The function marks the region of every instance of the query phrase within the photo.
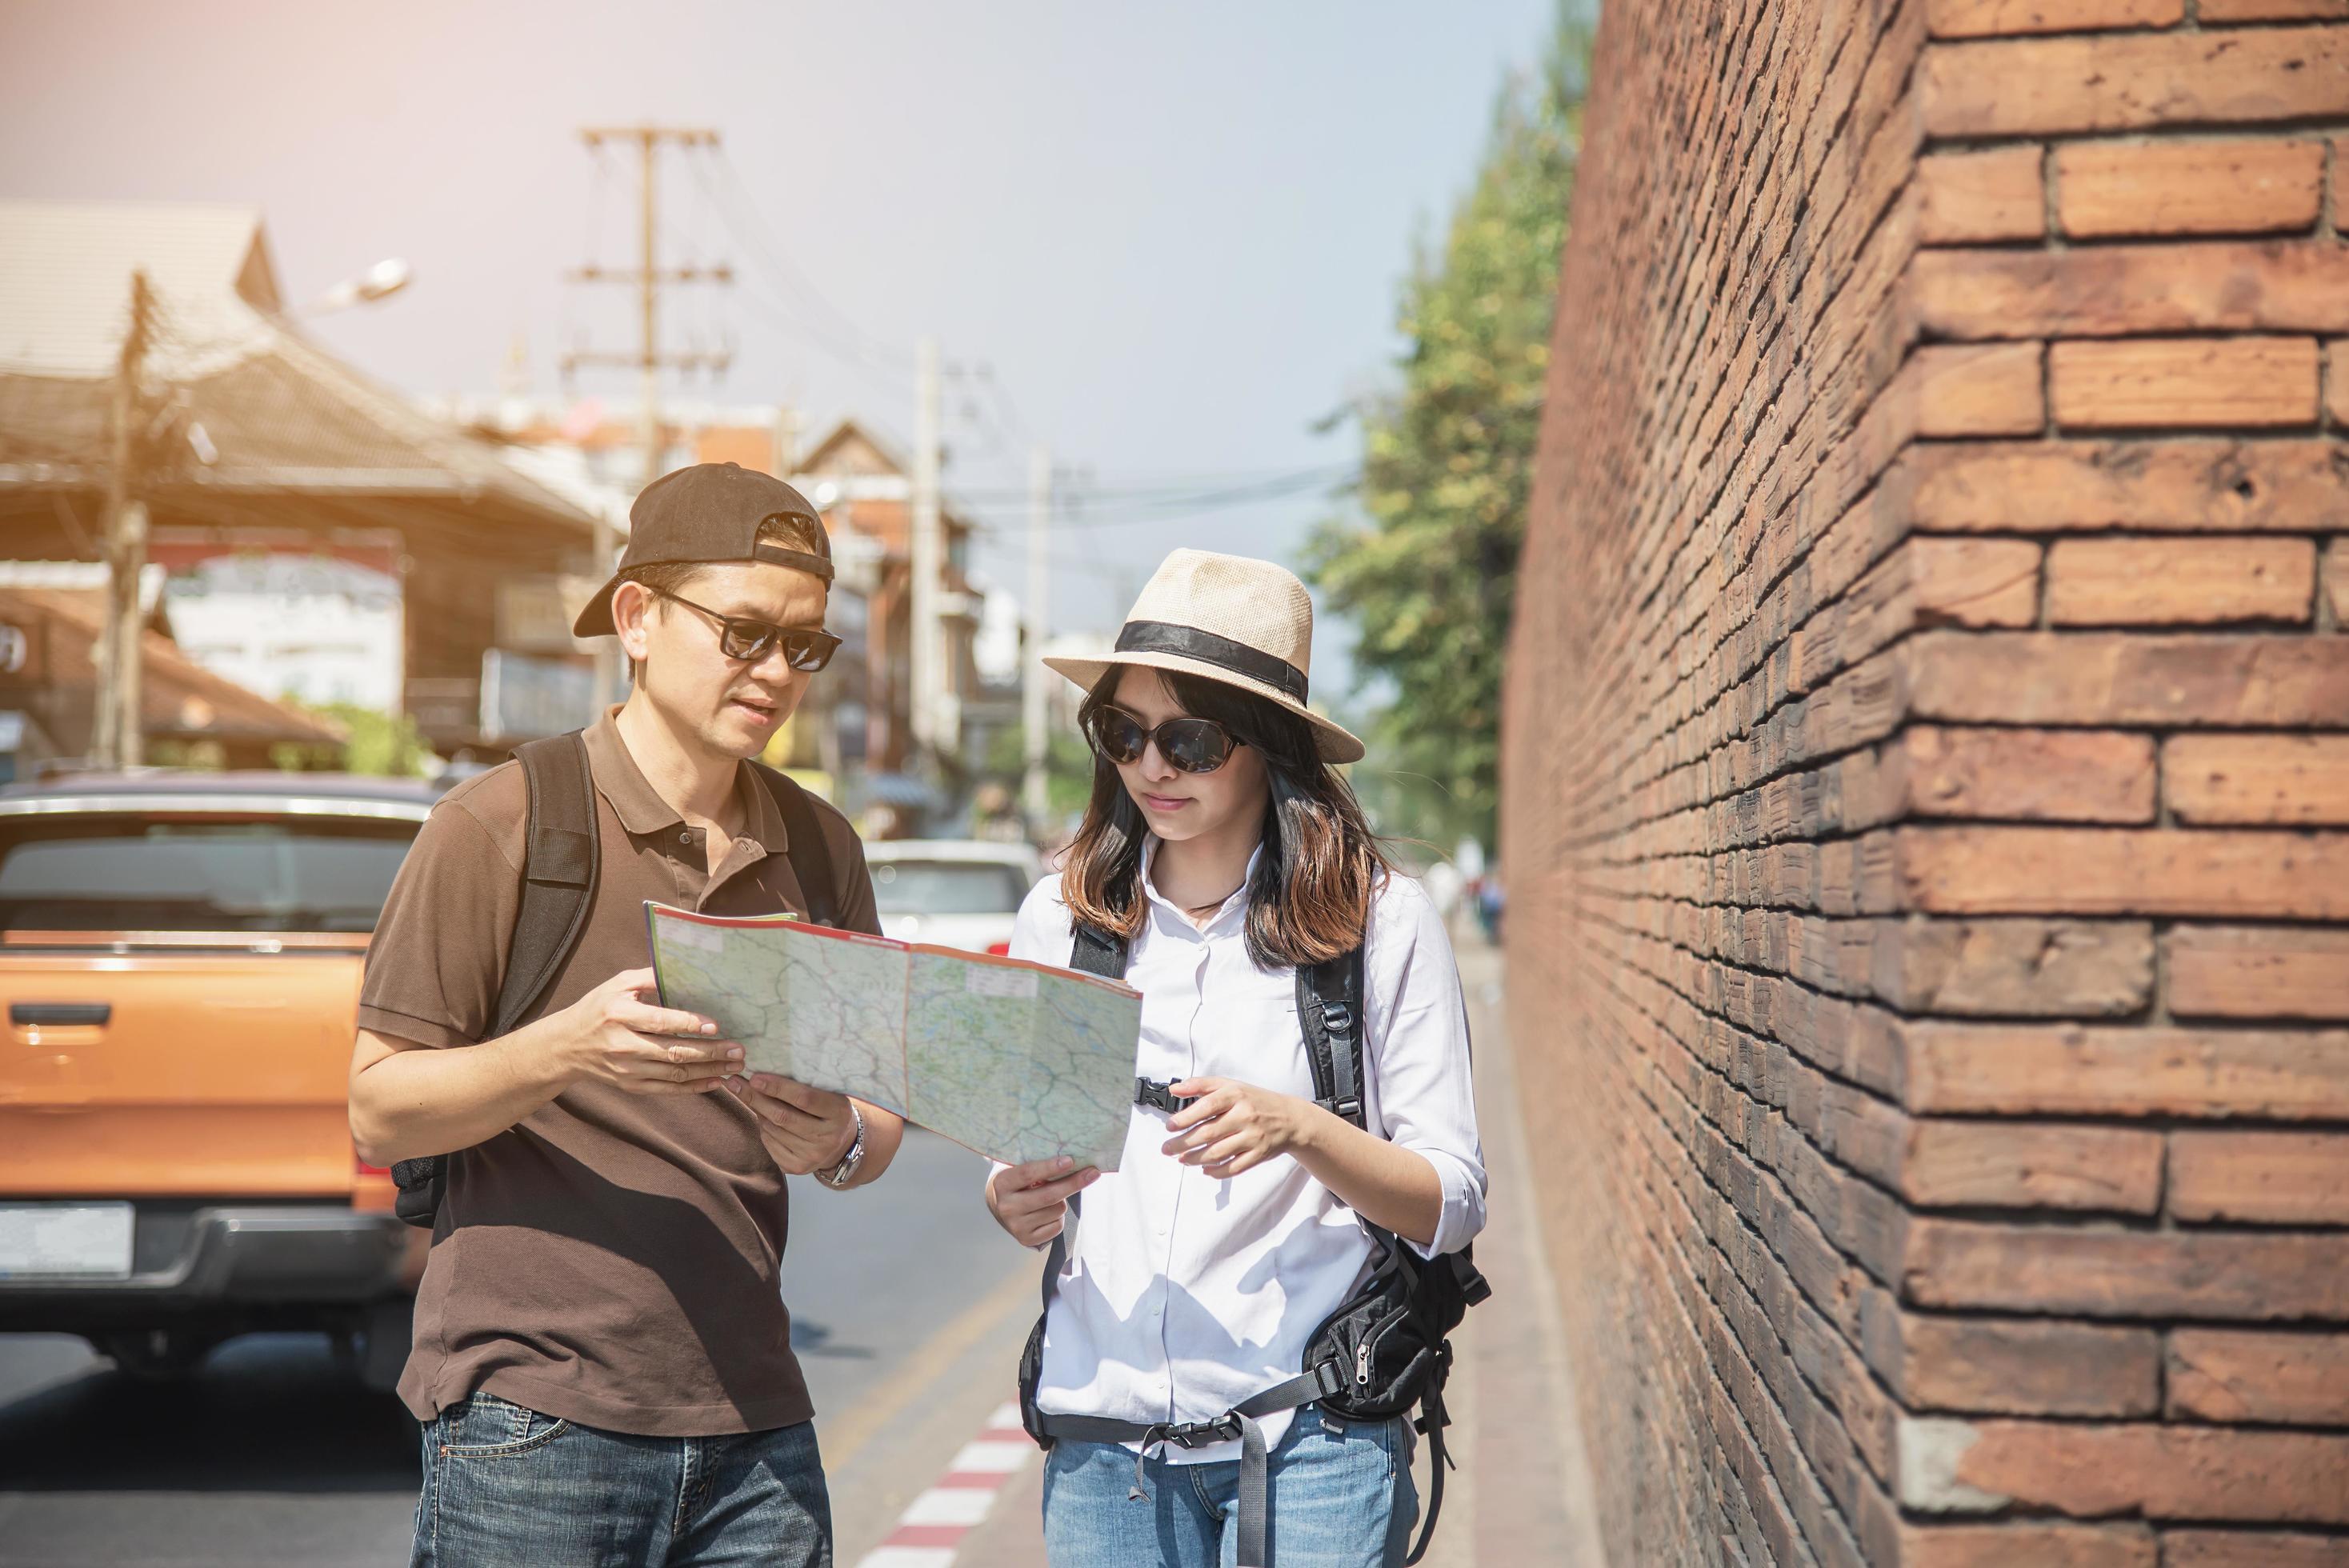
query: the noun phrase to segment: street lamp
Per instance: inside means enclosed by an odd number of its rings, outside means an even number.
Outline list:
[[[378,301],[404,289],[411,279],[411,268],[404,259],[394,257],[381,261],[366,271],[336,284],[303,309],[304,316],[316,316],[356,304]]]

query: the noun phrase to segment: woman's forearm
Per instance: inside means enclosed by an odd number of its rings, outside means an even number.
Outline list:
[[[1443,1184],[1433,1162],[1417,1152],[1373,1136],[1324,1109],[1313,1105],[1300,1141],[1291,1152],[1315,1179],[1372,1222],[1422,1246],[1433,1245],[1443,1213]]]

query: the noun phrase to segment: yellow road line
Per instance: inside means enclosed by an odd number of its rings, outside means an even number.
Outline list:
[[[873,1392],[861,1398],[836,1421],[820,1427],[824,1466],[836,1473],[845,1468],[861,1448],[912,1402],[927,1392],[967,1351],[1022,1302],[1033,1306],[1039,1302],[1038,1264],[1013,1271],[1004,1281],[932,1336]],[[985,1408],[991,1410],[1000,1399],[999,1392],[989,1396]]]

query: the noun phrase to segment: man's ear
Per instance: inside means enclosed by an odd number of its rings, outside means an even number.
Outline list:
[[[648,650],[647,621],[655,613],[656,596],[641,583],[624,580],[616,589],[611,603],[611,612],[625,656],[632,661],[644,659]]]

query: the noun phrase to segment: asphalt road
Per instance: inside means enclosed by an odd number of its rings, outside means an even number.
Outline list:
[[[299,1564],[313,1568],[404,1563],[418,1486],[418,1428],[394,1398],[366,1393],[336,1365],[323,1338],[259,1335],[222,1346],[191,1378],[161,1386],[130,1379],[71,1337],[0,1336],[0,1565],[31,1565]],[[1018,1340],[1030,1315],[1036,1264],[995,1228],[977,1196],[983,1161],[941,1140],[915,1130],[884,1181],[843,1195],[796,1181],[784,1282],[830,1474],[843,1568],[848,1568],[1009,1388]]]

